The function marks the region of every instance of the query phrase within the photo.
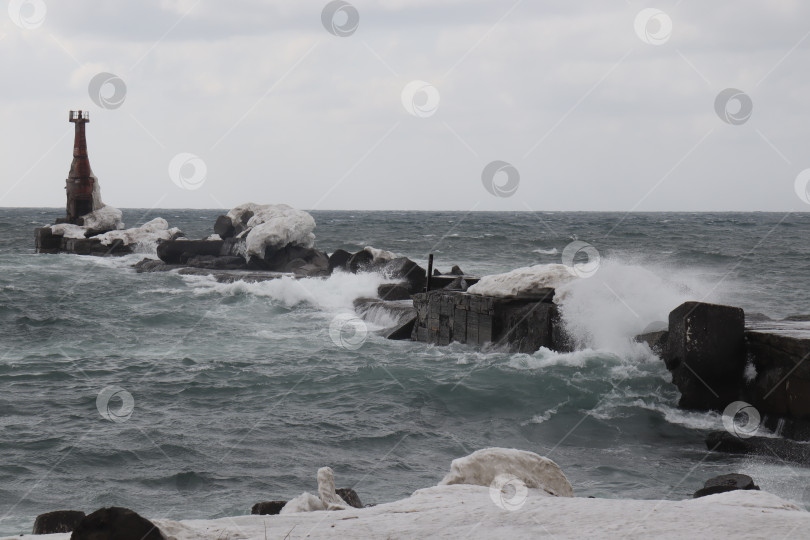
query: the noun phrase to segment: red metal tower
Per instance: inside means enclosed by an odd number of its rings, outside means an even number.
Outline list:
[[[88,155],[85,128],[85,124],[89,122],[89,111],[70,111],[69,121],[75,124],[75,133],[72,165],[66,182],[67,202],[67,223],[77,223],[80,218],[94,210],[93,192],[97,180],[91,169]]]

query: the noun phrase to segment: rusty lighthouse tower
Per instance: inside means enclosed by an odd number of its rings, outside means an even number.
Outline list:
[[[69,121],[75,124],[75,132],[73,154],[73,159],[68,177],[66,181],[67,209],[66,223],[80,224],[79,219],[83,216],[92,212],[100,205],[98,199],[98,182],[91,168],[88,155],[85,126],[89,121],[89,111],[70,111]]]

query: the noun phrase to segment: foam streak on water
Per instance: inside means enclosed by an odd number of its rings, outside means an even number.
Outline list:
[[[489,445],[514,447],[546,454],[559,463],[580,496],[686,498],[710,476],[735,471],[751,473],[762,488],[801,502],[809,475],[803,469],[761,460],[706,454],[703,438],[708,430],[721,428],[719,415],[678,411],[678,393],[661,361],[631,337],[668,317],[668,312],[686,299],[725,302],[774,317],[802,314],[810,300],[805,278],[810,272],[809,217],[764,214],[698,214],[630,215],[607,237],[622,215],[592,213],[496,214],[377,212],[313,212],[319,249],[356,251],[370,245],[408,256],[425,266],[429,248],[442,272],[457,264],[469,274],[491,274],[534,265],[557,265],[573,235],[592,244],[602,255],[602,265],[592,277],[555,283],[566,327],[582,349],[569,355],[542,350],[532,355],[455,344],[445,347],[385,340],[372,331],[392,322],[372,313],[369,338],[358,350],[338,347],[330,336],[330,323],[359,297],[373,296],[382,278],[339,274],[330,278],[229,284],[175,273],[136,274],[129,266],[143,255],[115,259],[33,255],[33,226],[51,221],[58,210],[5,209],[0,220],[0,316],[2,348],[0,352],[0,535],[29,531],[35,514],[64,507],[88,511],[111,505],[126,506],[153,517],[213,517],[246,513],[256,501],[291,497],[314,488],[314,471],[331,465],[340,485],[354,485],[364,502],[386,502],[439,482],[453,459]],[[170,210],[161,215],[193,237],[208,237],[218,211]],[[130,393],[135,407],[124,421],[112,421],[100,415],[97,396],[110,386]],[[143,211],[124,211],[124,221],[132,228]],[[769,242],[750,252],[766,234]],[[124,402],[112,400],[111,412]]]

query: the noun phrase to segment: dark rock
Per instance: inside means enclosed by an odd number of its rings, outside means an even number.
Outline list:
[[[400,280],[406,283],[411,294],[419,293],[425,288],[427,276],[426,270],[421,267],[413,261],[405,257],[400,257],[384,262],[381,266],[379,270],[381,274],[387,278]]]
[[[671,312],[669,316],[669,333],[666,353],[664,357],[667,368],[671,371],[673,382],[681,392],[679,407],[692,410],[714,410],[721,411],[730,403],[738,399],[743,385],[743,377],[746,361],[744,313],[740,308],[696,302],[686,302]]]
[[[357,494],[353,489],[349,488],[336,488],[336,494],[340,496],[343,500],[351,506],[355,508],[364,508]]]
[[[329,272],[332,273],[336,269],[347,269],[347,264],[352,255],[348,252],[342,249],[337,249],[329,258]]]
[[[434,268],[433,272],[433,276],[440,276],[443,274],[436,268]]]
[[[642,343],[646,343],[654,353],[660,356],[666,353],[669,332],[666,329],[661,331],[655,331],[642,334],[635,337],[635,341]]]
[[[251,510],[251,514],[256,515],[278,515],[283,507],[287,504],[287,501],[267,501],[254,504]]]
[[[374,261],[374,257],[369,251],[361,250],[351,256],[346,263],[345,267],[352,273],[356,273],[370,270]]]
[[[393,283],[391,284],[383,284],[378,287],[377,293],[381,300],[406,300],[410,299],[411,295],[409,288],[405,285],[397,283]]]
[[[706,439],[706,445],[709,450],[713,451],[737,454],[757,455],[787,461],[804,464],[810,464],[810,444],[779,438],[772,438],[756,436],[745,438],[736,436],[726,431],[718,431],[709,433]]]
[[[145,273],[167,271],[182,267],[182,265],[171,265],[159,260],[146,258],[133,265],[133,267],[137,273]]]
[[[329,258],[325,253],[314,249],[296,245],[288,245],[280,249],[267,249],[262,264],[263,269],[280,272],[293,272],[297,269],[307,265],[311,265],[308,270],[308,275],[313,275],[317,273],[328,274],[329,270]]]
[[[416,317],[414,317],[409,320],[389,333],[385,338],[392,340],[411,340],[412,338],[413,331],[416,321]]]
[[[37,253],[58,253],[62,237],[53,234],[51,227],[43,227],[35,229],[35,245]]]
[[[454,265],[451,269],[450,273],[451,275],[462,276],[464,275],[464,273],[460,268],[458,265]]]
[[[79,511],[61,510],[63,511],[55,511],[42,514],[37,517],[34,524],[32,534],[37,535],[72,532],[78,525],[81,520],[85,517],[85,512]]]
[[[187,265],[192,267],[228,270],[244,269],[248,266],[243,257],[227,256],[199,255],[189,258],[186,262]]]
[[[184,264],[193,257],[198,256],[215,256],[226,255],[230,253],[223,253],[223,249],[225,242],[221,240],[171,240],[162,242],[157,245],[157,255],[163,261],[170,264]]]
[[[774,332],[760,331],[746,331],[747,350],[758,375],[749,389],[750,401],[763,413],[799,420],[810,420],[810,363],[805,360],[810,357],[810,338],[779,333],[776,326]]]
[[[290,272],[290,273],[294,272],[298,269],[306,265],[308,263],[304,259],[300,258],[296,258],[288,262],[284,267],[283,271],[286,272]]]
[[[255,272],[243,270],[223,270],[202,268],[186,267],[181,267],[178,274],[185,275],[198,275],[211,276],[221,283],[233,283],[239,281],[251,283],[269,281],[274,279],[278,279],[288,274],[266,271]]]
[[[152,523],[131,510],[119,507],[109,507],[100,509],[84,517],[72,532],[71,540],[167,540],[162,532]]]
[[[760,489],[754,482],[750,476],[742,474],[733,473],[731,474],[726,474],[715,477],[705,482],[704,487],[698,490],[694,493],[693,497],[697,498],[709,495],[737,490],[758,490]]]
[[[214,226],[214,232],[220,236],[223,240],[234,236],[235,230],[234,226],[230,218],[226,215],[219,215]]]

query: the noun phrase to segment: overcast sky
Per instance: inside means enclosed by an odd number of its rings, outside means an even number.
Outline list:
[[[285,203],[304,209],[600,210],[810,210],[800,173],[810,167],[810,2],[795,0],[742,1],[528,0],[353,0],[347,5],[318,0],[128,0],[7,0],[8,13],[0,13],[0,106],[4,123],[0,148],[0,206],[64,206],[64,182],[71,160],[73,128],[67,111],[82,108],[91,112],[88,135],[91,163],[100,181],[105,202],[117,207],[222,208],[246,202]],[[500,169],[488,186],[482,175]]]

